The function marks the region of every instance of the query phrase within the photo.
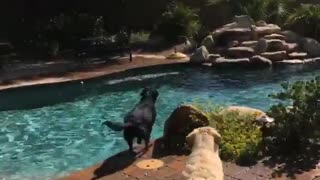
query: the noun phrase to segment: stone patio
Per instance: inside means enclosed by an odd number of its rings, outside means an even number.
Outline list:
[[[154,141],[148,151],[136,158],[126,151],[120,153],[105,160],[104,162],[71,174],[70,176],[64,177],[58,180],[120,180],[124,179],[157,180],[182,180],[183,178],[182,174],[187,156],[187,153],[183,152],[166,152],[163,148],[161,139]],[[253,166],[246,166],[248,167],[239,166],[233,163],[226,162],[224,165],[225,180],[259,180],[276,179],[280,180],[287,179],[311,180],[318,179],[317,177],[320,176],[320,171],[316,169],[310,170],[306,172],[297,173],[292,176],[288,177],[286,173],[277,173],[278,169],[281,168],[281,164],[274,167],[267,167],[263,162],[259,162]],[[141,169],[135,165],[136,163],[142,160],[151,159],[161,159],[165,165],[157,169],[147,170]],[[134,149],[138,152],[143,152],[141,146]]]

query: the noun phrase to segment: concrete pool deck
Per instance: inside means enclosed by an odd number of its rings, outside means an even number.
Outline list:
[[[162,140],[160,139],[154,141],[148,151],[138,158],[135,158],[126,151],[117,154],[107,159],[103,162],[82,170],[72,173],[68,176],[58,179],[61,180],[93,180],[97,179],[102,180],[120,180],[125,179],[154,180],[180,180],[184,179],[182,174],[187,156],[187,153],[181,152],[166,152],[162,147]],[[318,179],[320,175],[320,170],[314,169],[300,173],[290,174],[286,172],[281,172],[282,165],[268,166],[262,161],[252,166],[239,166],[234,163],[230,163],[226,162],[223,164],[225,176],[224,180],[264,180],[271,179],[282,180],[287,179],[310,180]],[[164,162],[163,166],[157,169],[145,170],[139,168],[136,164],[137,162],[148,159],[159,159]],[[136,147],[136,150],[140,150],[144,147]]]
[[[27,79],[23,77],[11,80],[8,82],[4,82],[0,83],[0,90],[10,89],[15,88],[47,84],[51,84],[81,80],[85,80],[121,72],[137,68],[148,67],[161,65],[178,64],[183,64],[188,62],[189,58],[179,59],[165,59],[165,57],[160,55],[133,55],[133,60],[134,61],[130,62],[128,57],[110,60],[102,64],[96,65],[92,65],[83,69],[79,68],[75,70],[58,73],[50,73],[49,69],[47,75],[36,75],[32,76],[33,72],[31,72]]]

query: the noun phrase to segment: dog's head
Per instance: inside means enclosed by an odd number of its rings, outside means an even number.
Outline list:
[[[140,94],[141,95],[141,99],[145,99],[149,97],[152,98],[153,101],[155,102],[157,99],[159,95],[158,91],[156,89],[148,88],[144,88]]]
[[[193,131],[186,136],[186,140],[187,144],[190,148],[192,148],[195,141],[195,136],[198,134],[202,133],[206,133],[212,136],[213,136],[215,144],[219,145],[221,141],[221,136],[215,128],[209,127],[202,127],[200,128],[194,129]]]

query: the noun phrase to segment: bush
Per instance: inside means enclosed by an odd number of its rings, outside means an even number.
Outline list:
[[[201,43],[205,37],[207,37],[210,33],[209,29],[207,28],[209,27],[201,26],[198,31],[199,32],[196,32],[193,36],[193,41],[194,39],[197,44],[201,44]]]
[[[222,140],[220,146],[220,157],[224,160],[231,161],[235,161],[242,164],[245,163],[251,163],[255,161],[259,157],[260,153],[260,143],[262,140],[262,134],[260,130],[254,123],[254,117],[249,115],[240,115],[239,112],[233,112],[219,113],[223,108],[219,106],[215,106],[210,104],[205,106],[199,104],[195,104],[198,108],[205,112],[209,119],[210,125],[218,130],[222,137]]]
[[[306,148],[306,145],[315,144],[319,141],[320,113],[320,76],[314,79],[309,81],[299,81],[292,84],[282,84],[284,91],[274,95],[271,95],[271,97],[284,101],[286,103],[280,103],[271,107],[269,114],[275,119],[275,125],[271,135],[274,139],[272,144],[279,150],[279,145],[283,145],[282,149],[287,152],[294,150],[301,150]],[[285,104],[292,103],[292,107],[288,108]]]
[[[128,32],[124,30],[122,30],[118,32],[115,36],[115,40],[116,44],[120,46],[121,47],[123,47],[129,44],[130,38],[130,36]]]
[[[130,43],[143,42],[144,42],[148,41],[150,34],[151,33],[140,31],[142,32],[132,33],[130,39]]]
[[[248,15],[257,21],[260,20],[264,20],[271,23],[275,23],[281,25],[286,19],[288,14],[292,11],[293,7],[296,7],[296,4],[294,0],[237,0],[235,1],[227,1],[230,6],[233,10],[234,15],[238,15],[243,14]]]
[[[315,5],[305,4],[296,9],[296,11],[289,16],[287,20],[286,25],[290,28],[294,29],[297,32],[306,36],[315,38],[319,40],[320,38],[320,24],[319,26],[320,18],[320,5]]]
[[[167,40],[171,41],[175,41],[177,40],[179,36],[184,36],[191,37],[195,34],[197,33],[200,28],[200,21],[198,15],[190,8],[180,3],[176,3],[172,5],[174,6],[169,6],[168,11],[164,12],[161,18],[159,23],[156,25],[155,30],[155,34],[161,35],[165,37]]]

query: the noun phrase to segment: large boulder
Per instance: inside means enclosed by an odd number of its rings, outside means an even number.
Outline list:
[[[221,57],[219,54],[209,54],[208,57],[208,62],[210,63],[214,63],[216,60],[217,59]]]
[[[239,41],[231,41],[227,44],[227,48],[235,47],[239,45]]]
[[[207,35],[209,36],[205,37],[201,43],[201,46],[205,46],[207,49],[208,50],[210,51],[214,46],[214,41],[212,35]]]
[[[267,39],[268,47],[268,51],[282,51],[286,50],[286,48],[285,41],[277,39],[269,39],[268,41]]]
[[[215,41],[215,45],[218,46],[227,46],[229,42],[234,41],[242,42],[243,41],[247,41],[251,39],[252,33],[250,29],[248,28],[219,28],[221,29],[217,29],[214,33],[213,31],[213,36]]]
[[[266,39],[274,39],[285,40],[285,36],[284,36],[280,34],[274,34],[276,33],[272,34],[266,35],[263,37]]]
[[[208,59],[209,52],[208,51],[206,47],[204,46],[199,47],[191,56],[190,59],[190,63],[194,63],[199,64],[205,63]]]
[[[277,51],[275,52],[266,52],[261,54],[261,56],[271,60],[272,62],[279,61],[283,60],[287,58],[287,54],[286,51]]]
[[[267,26],[268,24],[264,21],[262,20],[260,20],[256,22],[255,25],[258,26]]]
[[[251,17],[247,15],[238,15],[240,16],[235,16],[233,20],[234,20],[234,21],[240,29],[241,28],[248,28],[255,24],[255,23]]]
[[[255,48],[258,42],[259,41],[243,41],[240,45],[240,46],[245,47]]]
[[[251,57],[254,53],[254,52],[253,48],[247,47],[231,47],[233,48],[229,48],[227,53],[229,57],[236,58],[244,58]]]
[[[294,52],[298,52],[299,50],[299,45],[296,43],[285,43],[285,50],[289,53]]]
[[[254,66],[272,66],[272,61],[264,57],[257,55],[256,56],[252,56],[250,59],[250,64]]]
[[[280,34],[284,36],[284,40],[287,42],[292,43],[299,43],[302,39],[302,37],[296,33],[288,30],[284,31],[283,30]]]
[[[164,133],[163,138],[164,136],[165,143],[168,148],[171,147],[183,146],[185,141],[185,137],[194,129],[201,127],[208,126],[209,124],[209,120],[205,113],[195,107],[191,105],[182,105],[178,107],[177,107],[171,114],[169,118],[165,121],[164,129]]]
[[[223,57],[219,57],[221,58],[217,58],[213,63],[212,66],[215,67],[241,67],[250,65],[250,61],[249,58],[245,58],[231,59],[227,59]]]
[[[241,15],[237,16],[238,15],[234,16],[233,21],[232,23],[227,24],[222,27],[223,28],[224,28],[251,28],[249,27],[255,24],[251,17],[247,15]]]
[[[301,46],[303,51],[307,52],[309,56],[314,57],[320,56],[320,44],[317,40],[310,38],[303,38],[305,39],[301,40]]]
[[[266,51],[268,48],[268,44],[266,39],[262,38],[260,38],[257,42],[256,46],[254,48],[254,53],[256,54],[260,54],[266,52]]]
[[[249,28],[251,32],[251,40],[258,40],[259,39],[259,35],[257,31],[257,27],[255,25],[251,25],[253,26],[249,26],[251,27]]]
[[[279,33],[281,32],[281,28],[277,25],[273,24],[269,24],[265,26],[258,26],[255,28],[255,32],[256,31],[258,35],[263,36],[270,34]]]
[[[214,31],[212,35],[214,36],[212,37],[214,37],[225,34],[225,35],[234,36],[234,37],[239,36],[249,36],[251,34],[251,30],[248,28],[239,28],[235,27],[233,28],[227,27],[224,27],[220,28]]]
[[[220,114],[223,114],[233,112],[237,112],[240,116],[245,115],[250,115],[254,116],[256,122],[258,122],[260,124],[267,123],[271,123],[275,120],[273,118],[269,117],[266,113],[261,110],[249,107],[243,106],[229,106],[221,111]]]

